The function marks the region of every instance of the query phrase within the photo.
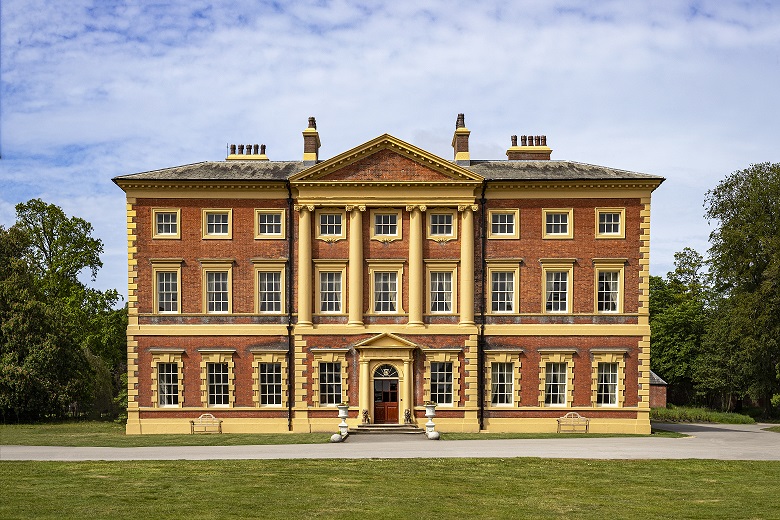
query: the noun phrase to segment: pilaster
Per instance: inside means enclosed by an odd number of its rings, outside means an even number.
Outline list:
[[[424,287],[423,242],[423,232],[424,220],[423,213],[427,207],[423,206],[407,206],[406,210],[410,212],[410,226],[409,249],[408,255],[409,261],[409,326],[423,326]]]
[[[348,279],[349,293],[348,308],[349,318],[348,325],[353,326],[363,326],[363,265],[364,261],[363,256],[363,222],[362,215],[367,206],[361,205],[359,206],[347,206],[346,209],[349,213],[349,220],[350,224],[349,233],[349,254]]]
[[[314,205],[296,205],[295,208],[299,215],[298,252],[298,325],[308,326],[312,326],[312,213],[314,209]]]

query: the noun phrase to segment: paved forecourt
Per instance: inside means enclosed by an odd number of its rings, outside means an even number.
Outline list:
[[[690,436],[683,438],[644,437],[583,438],[568,434],[559,438],[449,441],[429,441],[424,436],[396,435],[385,436],[369,435],[352,435],[343,443],[284,445],[149,447],[126,448],[35,446],[0,446],[0,460],[46,460],[69,461],[98,460],[180,460],[251,459],[351,459],[376,458],[496,458],[529,457],[595,459],[709,459],[732,460],[780,460],[780,433],[764,431],[769,425],[741,425],[655,424],[657,428],[681,432]]]

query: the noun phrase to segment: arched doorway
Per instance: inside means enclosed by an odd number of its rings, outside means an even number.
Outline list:
[[[399,419],[398,413],[399,407],[398,389],[399,379],[398,370],[393,366],[389,364],[383,364],[376,368],[373,375],[374,385],[374,411],[373,415],[375,424],[398,423]]]

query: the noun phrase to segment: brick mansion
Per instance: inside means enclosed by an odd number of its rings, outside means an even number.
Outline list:
[[[302,155],[291,161],[270,160],[263,145],[231,145],[226,159],[119,176],[112,180],[126,193],[128,250],[128,433],[188,433],[191,420],[209,412],[221,420],[224,432],[335,432],[338,404],[349,404],[348,424],[424,424],[425,403],[436,402],[436,427],[443,432],[554,432],[560,416],[572,410],[589,419],[591,432],[650,433],[649,259],[651,194],[663,177],[564,160],[552,160],[546,136],[512,136],[504,159],[472,160],[464,117],[459,114],[452,139],[453,158],[445,159],[385,133],[331,158],[319,157],[320,135],[313,117],[302,133]]]

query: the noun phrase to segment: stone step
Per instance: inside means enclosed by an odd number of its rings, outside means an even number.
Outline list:
[[[350,433],[367,434],[423,434],[426,430],[412,425],[390,424],[361,424],[356,427],[350,429]]]

